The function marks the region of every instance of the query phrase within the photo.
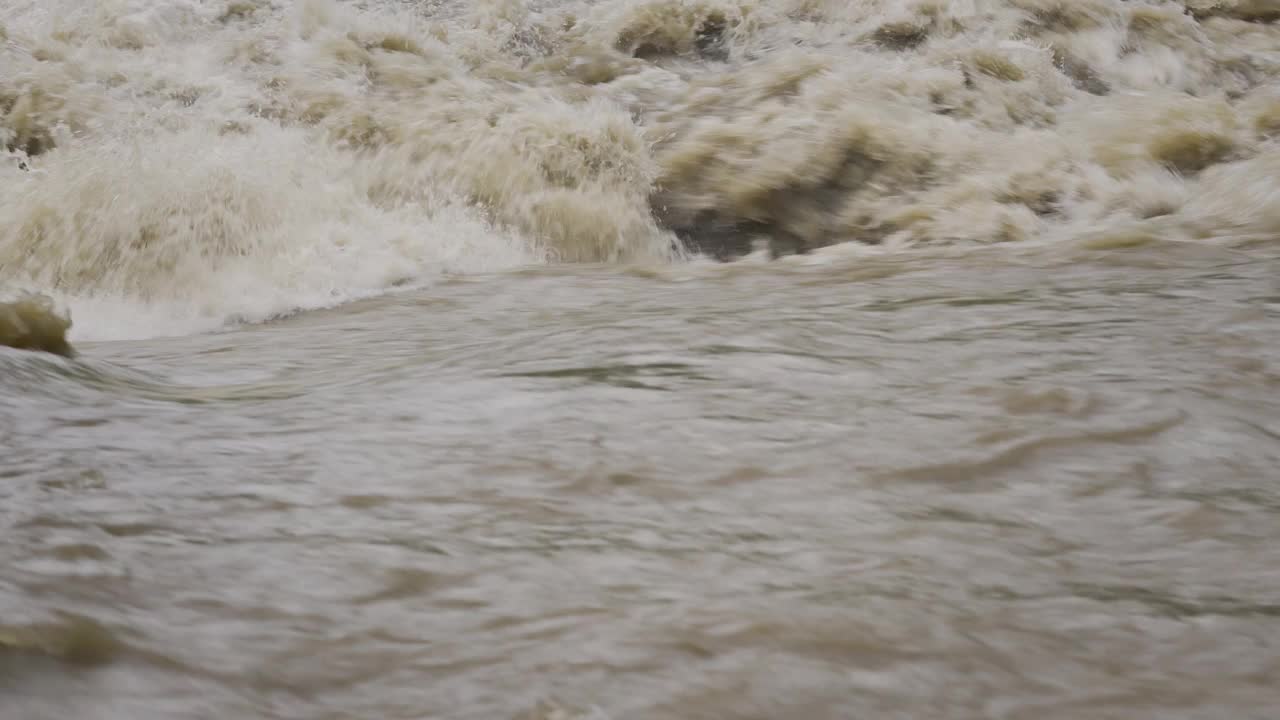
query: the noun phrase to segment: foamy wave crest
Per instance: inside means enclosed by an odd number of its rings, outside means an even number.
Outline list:
[[[327,306],[399,285],[423,282],[441,274],[484,272],[541,260],[537,246],[515,234],[499,231],[465,207],[424,197],[390,202],[381,196],[380,182],[398,164],[394,159],[356,158],[308,141],[302,131],[271,126],[246,134],[220,136],[196,129],[101,144],[77,143],[51,156],[34,171],[8,177],[13,184],[0,201],[0,264],[9,283],[50,292],[69,304],[84,339],[175,333],[215,327],[229,320],[256,321],[296,309]],[[94,317],[105,307],[120,317]]]
[[[734,257],[765,240],[775,254],[851,242],[895,247],[942,243],[1049,242],[1116,233],[1192,240],[1277,237],[1273,160],[1280,152],[1280,12],[1261,0],[907,0],[506,0],[405,2],[124,0],[0,0],[0,144],[0,278],[6,286],[48,294],[70,303],[80,337],[185,332],[337,302],[450,273],[481,272],[537,262],[665,262],[695,252]],[[110,308],[133,307],[125,323]]]
[[[447,47],[421,21],[324,2],[304,2],[291,9],[253,2],[233,3],[212,12],[208,3],[117,3],[54,9],[24,5],[5,29],[5,64],[20,71],[0,80],[0,132],[8,157],[0,167],[0,276],[7,288],[46,293],[71,308],[77,339],[125,338],[208,330],[232,321],[257,321],[300,309],[326,306],[451,274],[487,272],[551,260],[666,259],[674,252],[673,242],[648,213],[646,191],[655,171],[641,132],[626,112],[603,98],[572,103],[554,93],[492,77],[468,64],[462,51]]]

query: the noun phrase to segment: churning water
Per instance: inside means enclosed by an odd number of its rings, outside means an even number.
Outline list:
[[[1280,6],[1273,0],[376,0],[0,0],[0,494],[0,719],[399,719],[1168,718],[1271,720],[1280,704],[1280,66]]]

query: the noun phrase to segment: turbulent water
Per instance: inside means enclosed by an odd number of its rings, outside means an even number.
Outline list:
[[[570,261],[665,262],[691,252],[735,256],[762,239],[778,254],[849,241],[891,246],[1052,241],[1093,233],[1131,238],[1269,238],[1279,232],[1280,34],[1274,1],[940,0],[619,0],[607,2],[337,2],[4,0],[0,44],[0,139],[10,156],[0,167],[0,279],[70,305],[79,337],[101,339],[177,334],[339,302],[452,275]]]
[[[1273,719],[1280,701],[1280,202],[1280,5],[1274,0],[369,0],[0,0],[0,720],[201,720],[967,718]]]

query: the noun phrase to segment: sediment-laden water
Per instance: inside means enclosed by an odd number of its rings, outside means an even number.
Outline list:
[[[0,719],[653,718],[1271,719],[1280,703],[1280,483],[1280,8],[1272,2],[689,0],[421,2],[0,0]]]

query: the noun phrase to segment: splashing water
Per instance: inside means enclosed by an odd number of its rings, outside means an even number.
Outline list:
[[[896,247],[953,243],[1052,242],[1085,236],[1105,245],[1145,238],[1255,242],[1280,235],[1280,15],[1270,1],[938,0],[684,0],[416,2],[120,0],[1,0],[0,58],[0,281],[5,289],[45,293],[70,306],[82,338],[114,338],[187,333],[334,304],[451,274],[481,273],[546,262],[667,262],[694,251],[727,258],[763,240],[778,254],[851,241]]]

